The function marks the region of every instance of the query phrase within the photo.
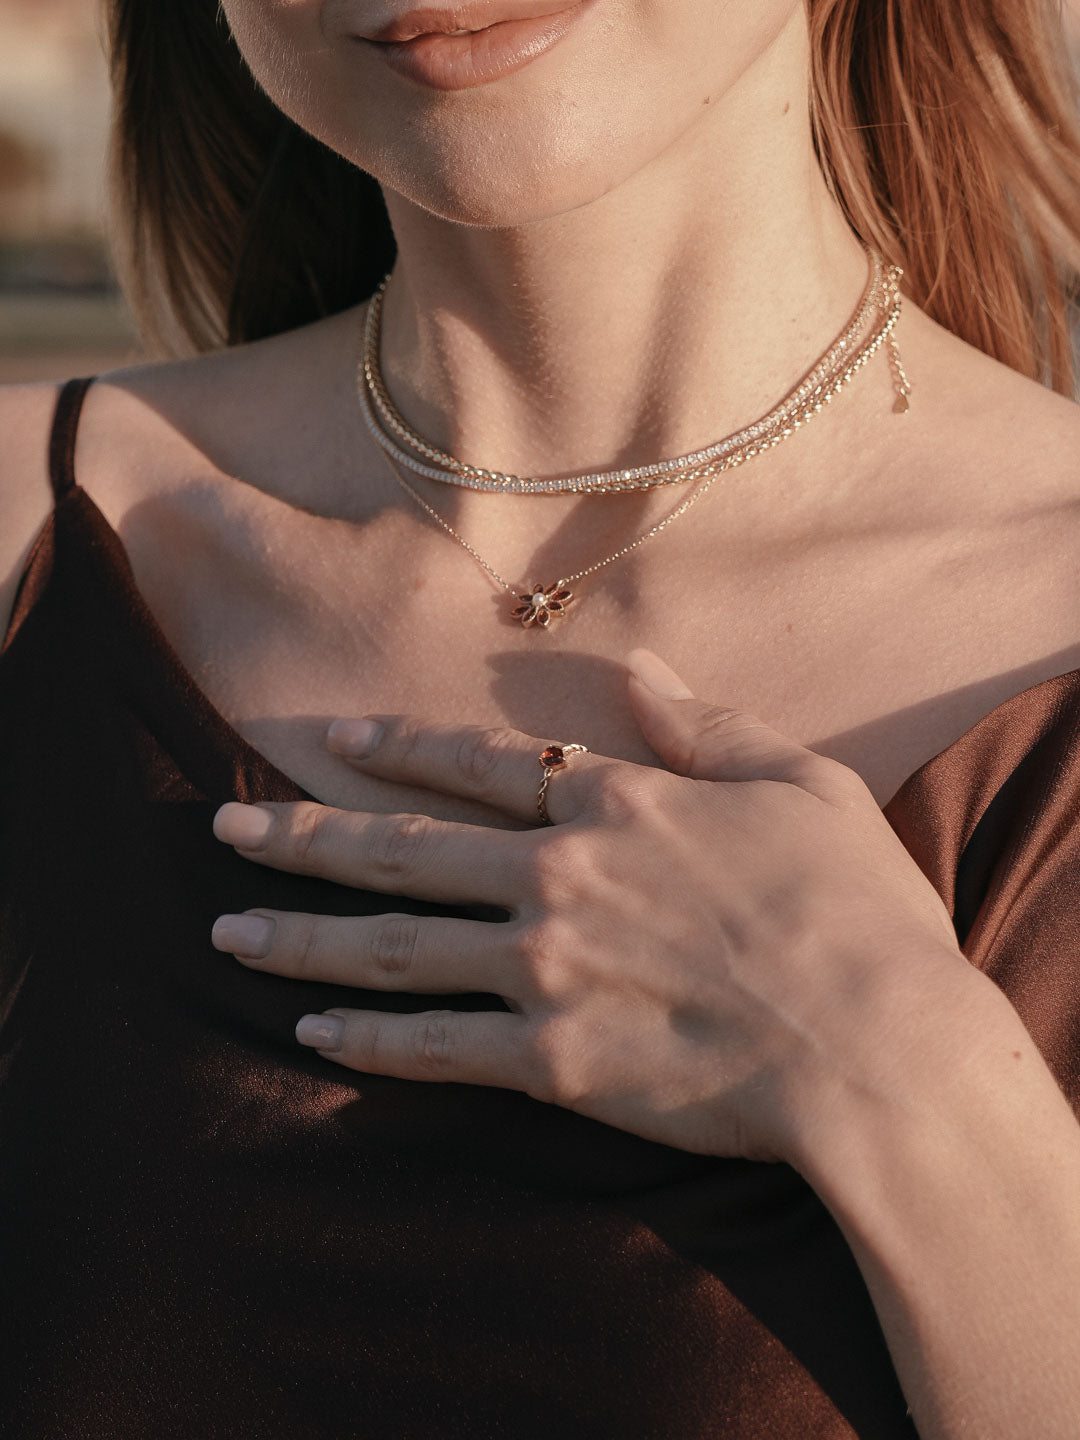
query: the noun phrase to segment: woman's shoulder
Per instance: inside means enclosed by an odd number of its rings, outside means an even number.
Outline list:
[[[916,387],[912,413],[926,412],[925,433],[951,467],[980,474],[985,485],[1008,495],[1023,479],[1041,485],[1071,488],[1080,500],[1080,403],[992,357],[916,312],[912,333],[913,381]]]
[[[80,484],[117,491],[128,481],[140,484],[198,467],[199,460],[225,474],[272,471],[273,456],[311,446],[311,435],[333,395],[338,401],[352,377],[356,317],[346,313],[270,338],[187,357],[148,361],[99,374],[88,395],[79,426],[77,467]],[[0,386],[0,419],[6,452],[0,466],[0,500],[5,518],[12,513],[13,498],[35,491],[37,512],[47,511],[50,495],[47,472],[48,437],[59,384]]]
[[[240,477],[297,505],[308,499],[294,488],[318,472],[323,447],[330,441],[334,415],[341,412],[354,378],[356,314],[345,313],[281,335],[196,356],[134,367],[100,376],[89,397],[80,433],[80,461],[88,486],[98,486],[106,503],[125,504],[125,492],[158,486],[170,487],[201,478]]]
[[[937,606],[944,643],[966,648],[973,627],[983,635],[985,671],[1035,679],[1075,669],[1080,662],[1080,404],[979,351],[916,312],[905,314],[899,341],[913,387],[910,411],[902,417],[884,415],[883,468],[875,494],[905,534],[919,536],[940,596]]]
[[[89,391],[80,421],[75,458],[76,478],[117,530],[131,509],[154,494],[205,491],[231,485],[239,477],[292,505],[318,507],[318,482],[355,440],[330,422],[353,383],[356,313],[336,316],[287,334],[194,357],[135,365],[101,374]],[[0,635],[4,635],[25,561],[54,504],[48,466],[49,438],[60,384],[0,386],[0,613]]]
[[[892,442],[896,458],[886,462],[886,478],[913,500],[912,513],[931,521],[940,518],[943,532],[978,554],[1017,600],[1060,607],[1061,629],[1080,634],[1080,403],[990,357],[915,311],[900,344],[913,387],[910,410],[889,433],[906,437]]]

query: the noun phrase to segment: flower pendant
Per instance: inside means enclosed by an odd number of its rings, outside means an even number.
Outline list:
[[[513,610],[511,617],[519,621],[525,629],[537,625],[544,629],[548,627],[553,617],[563,616],[566,608],[573,600],[573,594],[565,585],[565,581],[558,581],[546,587],[534,583],[530,593],[517,596],[523,603]]]

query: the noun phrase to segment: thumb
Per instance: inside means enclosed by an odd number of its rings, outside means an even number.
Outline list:
[[[747,711],[715,705],[698,699],[676,674],[650,650],[636,649],[627,656],[630,701],[645,739],[665,765],[676,773],[693,778],[723,781],[767,779],[790,782],[812,791],[819,791],[826,772],[837,765],[776,731]]]

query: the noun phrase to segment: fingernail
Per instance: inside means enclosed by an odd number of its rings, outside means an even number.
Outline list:
[[[693,693],[673,670],[652,652],[646,649],[636,649],[628,655],[626,663],[631,673],[652,692],[664,698],[675,699],[685,699],[694,698]]]
[[[373,752],[382,737],[383,727],[375,721],[365,719],[337,718],[329,725],[326,738],[327,747],[331,752],[353,759],[364,759]]]
[[[263,808],[236,802],[227,802],[215,815],[213,824],[214,834],[218,839],[243,849],[258,850],[266,844],[274,824],[274,817],[271,812]]]
[[[345,1027],[343,1018],[337,1016],[318,1014],[310,1014],[302,1017],[297,1023],[295,1032],[297,1040],[300,1044],[321,1050],[336,1051],[342,1047]]]
[[[212,929],[212,942],[217,949],[244,959],[261,959],[269,955],[277,925],[274,920],[264,916],[226,914],[217,918]]]

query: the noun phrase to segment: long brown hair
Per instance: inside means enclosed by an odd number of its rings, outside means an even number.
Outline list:
[[[1076,80],[1064,57],[1060,0],[807,0],[813,51],[811,104],[817,150],[826,177],[857,235],[906,271],[904,290],[934,318],[993,357],[1068,394],[1073,386],[1072,326],[1080,267],[1080,116]],[[165,352],[210,348],[279,332],[366,299],[393,261],[394,242],[378,184],[285,118],[254,83],[229,35],[216,0],[169,5],[156,0],[105,0],[116,106],[113,136],[114,232],[122,275],[149,342]]]

